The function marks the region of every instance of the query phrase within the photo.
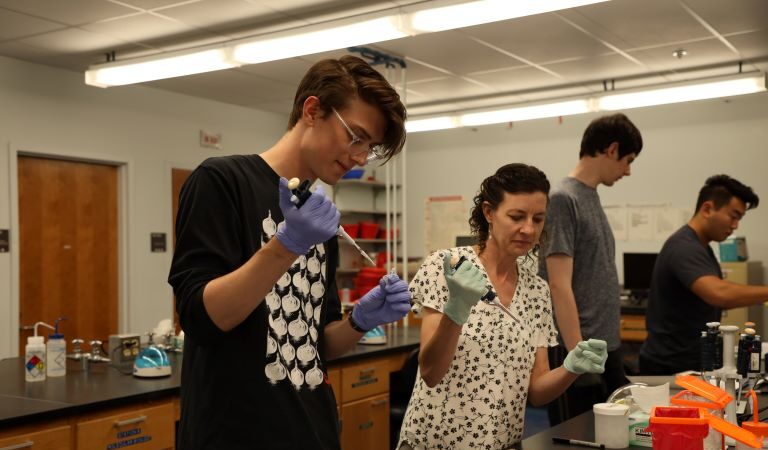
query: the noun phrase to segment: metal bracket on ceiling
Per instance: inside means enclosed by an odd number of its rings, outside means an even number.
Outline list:
[[[106,62],[114,62],[116,59],[116,52],[113,50],[105,53]]]
[[[603,80],[603,87],[604,91],[611,91],[615,90],[615,79],[611,79],[610,82],[610,89],[608,85],[609,80]]]
[[[407,65],[404,59],[399,57],[387,54],[368,47],[350,47],[346,50],[353,53],[360,53],[362,58],[370,60],[370,64],[374,66],[380,64],[384,64],[386,68],[394,68],[398,66],[405,69]]]

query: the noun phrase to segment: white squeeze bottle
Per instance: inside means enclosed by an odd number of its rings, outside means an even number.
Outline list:
[[[25,358],[24,362],[25,366],[25,378],[27,382],[45,381],[46,377],[46,371],[45,367],[46,363],[46,348],[43,336],[28,336],[28,342],[25,348]]]
[[[54,333],[49,335],[46,350],[46,372],[48,377],[55,377],[64,376],[66,373],[66,342],[63,334],[59,333],[59,322],[63,319],[60,318],[55,321],[55,328]]]

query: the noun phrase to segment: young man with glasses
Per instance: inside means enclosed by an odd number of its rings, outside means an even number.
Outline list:
[[[349,351],[367,330],[403,317],[411,307],[407,284],[391,274],[360,300],[347,321],[342,321],[334,274],[338,258],[339,212],[319,186],[300,208],[292,202],[287,178],[335,183],[351,168],[377,158],[386,160],[397,154],[404,144],[406,111],[397,93],[381,75],[360,58],[346,56],[336,60],[323,60],[311,67],[299,85],[285,135],[260,155],[239,155],[206,159],[190,176],[181,191],[176,227],[177,243],[169,278],[177,300],[177,308],[185,337],[181,395],[181,417],[177,446],[186,450],[209,449],[339,449],[339,425],[334,395],[326,379],[326,360]]]

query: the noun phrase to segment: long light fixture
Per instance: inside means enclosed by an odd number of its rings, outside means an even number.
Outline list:
[[[109,63],[91,67],[85,74],[85,82],[90,85],[101,87],[106,87],[124,85],[207,72],[235,67],[239,65],[230,58],[225,49],[209,49],[199,51],[168,55],[163,58],[157,58],[149,57],[117,63]]]
[[[458,114],[409,119],[405,129],[409,132],[420,132],[472,126],[476,126],[595,112],[631,109],[639,107],[652,106],[741,95],[768,91],[768,79],[764,73],[741,75],[740,76],[680,83],[663,87],[655,86],[631,90],[626,92],[529,105],[522,105]]]
[[[223,43],[216,48],[193,49],[120,62],[112,62],[91,66],[85,74],[86,84],[102,87],[121,85],[201,73],[234,67],[244,64],[252,64],[346,48],[350,46],[362,45],[430,32],[459,28],[602,2],[610,0],[478,0],[474,1],[436,0],[327,22]]]
[[[601,96],[597,101],[599,110],[616,110],[683,102],[741,95],[754,93],[766,90],[766,76],[751,76],[719,81],[703,82],[694,84],[665,87],[654,89],[647,89],[639,91]]]
[[[361,21],[356,20],[347,24],[339,24],[332,26],[322,25],[307,29],[298,34],[290,32],[275,36],[233,42],[233,57],[237,62],[245,64],[252,64],[323,52],[348,47],[390,40],[408,36],[400,25],[400,17],[396,15]]]
[[[544,13],[602,2],[607,0],[551,0],[547,1],[537,0],[480,0],[440,7],[429,8],[412,13],[409,20],[411,28],[417,32],[435,32],[466,27]]]

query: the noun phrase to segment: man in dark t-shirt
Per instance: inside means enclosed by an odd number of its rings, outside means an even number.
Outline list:
[[[751,188],[726,175],[718,175],[708,178],[697,199],[695,214],[688,223],[668,238],[656,260],[653,272],[646,315],[648,337],[640,350],[640,372],[647,375],[669,375],[688,370],[700,370],[700,332],[706,328],[706,323],[720,321],[721,310],[759,304],[768,300],[768,286],[745,286],[723,280],[721,269],[709,244],[725,240],[737,227],[747,210],[757,207],[759,199]]]
[[[405,137],[405,108],[389,83],[362,59],[347,55],[337,60],[322,60],[311,67],[298,87],[287,131],[275,145],[258,155],[239,155],[206,159],[191,175],[181,190],[176,227],[177,242],[169,277],[185,337],[181,384],[181,416],[176,447],[184,450],[307,449],[340,450],[337,405],[326,376],[326,359],[348,352],[368,329],[402,318],[411,307],[407,283],[391,274],[360,299],[346,322],[341,320],[341,308],[334,279],[338,256],[339,211],[319,186],[301,205],[288,186],[288,177],[335,184],[347,170],[377,158],[385,160],[401,151]]]

